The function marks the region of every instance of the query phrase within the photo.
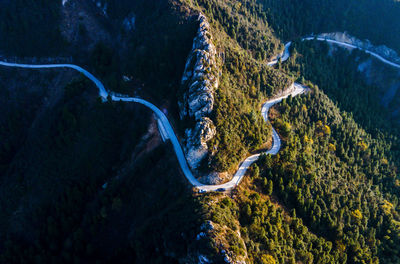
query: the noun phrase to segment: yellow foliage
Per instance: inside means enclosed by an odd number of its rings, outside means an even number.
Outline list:
[[[384,165],[388,165],[388,160],[386,158],[382,158],[381,161],[382,164]]]
[[[309,138],[306,134],[303,139],[303,142],[306,143],[307,143],[311,145],[314,143],[312,138]]]
[[[329,143],[328,150],[329,148],[329,151],[335,152],[336,150],[336,146],[333,144]]]
[[[289,134],[292,129],[292,127],[290,123],[286,122],[284,122],[283,125],[283,129],[285,134]]]
[[[336,246],[339,251],[344,252],[346,251],[346,245],[342,242],[344,241],[338,240],[336,242]]]
[[[303,112],[307,112],[308,109],[307,109],[306,105],[303,104],[302,106],[302,110]]]
[[[358,143],[358,146],[364,151],[368,149],[368,148],[367,144],[363,141],[362,141]]]
[[[383,210],[385,214],[390,214],[393,207],[393,204],[386,200],[384,200],[383,205],[382,203],[381,207]]]
[[[262,263],[265,264],[275,264],[276,262],[273,256],[265,254],[263,254],[261,258]]]
[[[257,95],[257,89],[254,85],[250,87],[250,94],[253,98],[254,97]]]
[[[400,180],[396,179],[395,181],[395,185],[398,187],[400,187]]]
[[[355,210],[351,213],[353,217],[359,220],[361,220],[363,216],[360,210],[357,209]]]
[[[323,128],[323,131],[325,135],[330,135],[331,134],[331,130],[329,126],[327,125],[326,124]]]
[[[394,225],[395,229],[395,230],[400,231],[400,222],[393,219],[392,218],[391,223]]]

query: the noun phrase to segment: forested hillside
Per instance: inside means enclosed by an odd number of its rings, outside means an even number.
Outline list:
[[[323,43],[295,42],[290,60],[274,68],[312,87],[309,95],[287,100],[272,113],[273,123],[285,143],[279,155],[262,157],[249,174],[250,178],[230,198],[214,195],[203,197],[204,205],[208,212],[206,216],[214,225],[208,232],[217,251],[235,261],[245,261],[249,263],[397,263],[399,259],[400,219],[398,203],[399,181],[397,174],[398,160],[397,126],[392,122],[390,112],[379,104],[377,88],[367,84],[357,69],[359,58],[366,55],[355,52],[351,55],[345,50],[337,49],[332,57],[327,45]],[[196,1],[214,23],[215,27],[227,34],[230,40],[236,42],[244,52],[238,60],[238,65],[247,58],[261,66],[282,47],[274,37],[270,38],[271,43],[264,46],[263,40],[274,34],[274,29],[285,40],[311,33],[343,30],[347,23],[352,23],[348,30],[357,36],[396,48],[396,40],[389,38],[379,38],[374,30],[389,30],[388,23],[379,24],[369,30],[360,26],[366,18],[353,16],[350,22],[343,18],[325,24],[323,14],[341,12],[340,3],[298,3],[299,9],[292,3],[272,3],[264,1]],[[220,124],[221,131],[231,128],[235,121],[230,121],[235,104],[241,105],[245,100],[241,99],[229,105],[229,99],[220,95],[234,92],[234,82],[229,85],[229,92],[224,92],[224,85],[217,92],[216,124]],[[232,145],[240,146],[237,141],[245,142],[252,138],[244,120],[237,133],[224,132],[221,142],[228,138]],[[227,169],[225,160],[222,151],[215,155],[218,165],[214,168]],[[360,5],[356,8],[348,8],[349,12],[372,12],[370,5]],[[264,98],[275,94],[268,91],[268,86],[261,82],[260,91]],[[229,49],[225,49],[225,67],[232,69],[232,64],[229,58]],[[246,65],[242,70],[234,71],[240,75],[252,68]],[[232,73],[223,71],[221,84]],[[257,88],[257,77],[248,76],[245,80],[253,81]],[[321,15],[312,20],[310,14],[318,11]],[[222,147],[218,137],[212,144]],[[267,25],[266,20],[272,27],[261,29],[261,25]],[[227,46],[226,41],[216,46],[222,48]],[[244,94],[251,95],[252,90],[248,89]],[[239,82],[240,87],[246,87],[246,83]],[[239,147],[231,156],[241,152]],[[390,12],[399,13],[395,7]],[[308,7],[308,12],[301,9]],[[397,18],[393,23],[400,23]]]
[[[8,51],[12,54],[25,56],[40,55],[56,55],[63,48],[65,44],[60,31],[61,13],[59,1],[46,0],[44,1],[29,1],[23,0],[9,1],[0,1],[0,34],[2,38],[0,42],[0,52]]]
[[[397,263],[399,259],[400,221],[398,198],[400,187],[390,153],[390,143],[381,138],[374,138],[355,123],[353,118],[345,112],[340,112],[330,99],[319,88],[315,88],[306,96],[285,100],[274,114],[274,125],[286,142],[285,146],[277,156],[262,156],[249,174],[251,176],[234,195],[234,199],[225,198],[209,208],[208,219],[219,225],[209,234],[217,244],[224,236],[225,245],[233,254],[234,258],[239,259],[248,256],[249,260],[262,263],[264,258],[271,258],[279,263],[294,262],[300,261],[314,263]],[[240,236],[234,235],[229,240],[229,232],[240,230]]]
[[[367,84],[367,80],[359,70],[359,64],[369,57],[362,52],[356,51],[350,52],[344,49],[340,49],[330,48],[326,43],[307,41],[305,42],[295,42],[293,46],[293,55],[288,62],[283,65],[284,70],[292,72],[301,78],[305,78],[312,81],[316,84],[321,86],[328,96],[338,104],[339,108],[351,113],[356,121],[360,125],[375,137],[384,138],[391,143],[390,153],[398,162],[400,157],[399,148],[399,141],[397,136],[399,133],[399,124],[398,117],[393,115],[393,111],[388,104],[385,108],[382,92],[376,85]],[[387,78],[396,80],[395,77],[390,75],[392,69],[383,68],[388,72]],[[398,100],[398,95],[394,93],[393,103]],[[381,64],[375,67],[388,67]]]
[[[113,101],[102,102],[92,83],[71,71],[0,70],[0,168],[0,263],[227,263],[400,263],[400,179],[397,172],[400,162],[399,127],[390,114],[392,110],[376,102],[381,93],[376,86],[367,83],[357,69],[365,54],[330,48],[326,43],[300,42],[295,38],[313,33],[347,30],[358,38],[367,38],[377,44],[384,44],[400,51],[400,7],[396,0],[331,1],[299,0],[100,0],[68,0],[64,6],[58,1],[0,1],[0,55],[30,63],[43,62],[48,55],[59,61],[65,57],[86,68],[102,81],[107,89],[148,99],[166,112],[179,138],[183,134],[182,127],[194,120],[179,121],[177,102],[184,92],[181,78],[198,26],[197,16],[200,12],[207,17],[216,51],[219,85],[215,92],[214,110],[209,114],[216,127],[216,136],[208,142],[210,152],[199,171],[206,174],[212,171],[234,173],[245,156],[271,147],[271,125],[265,123],[260,113],[262,102],[285,92],[295,80],[310,87],[306,94],[285,100],[270,111],[270,120],[282,139],[282,148],[276,156],[262,155],[237,188],[230,192],[202,194],[192,189],[182,174],[170,144],[162,142],[154,116],[142,106]],[[294,39],[289,60],[271,67],[266,64],[283,50],[283,42]]]
[[[106,80],[110,80],[109,87],[115,90],[125,93],[132,93],[132,83],[143,86],[145,96],[151,96],[153,102],[165,103],[167,97],[171,104],[171,108],[176,106],[176,96],[185,66],[185,61],[189,53],[198,25],[196,18],[188,9],[174,1],[156,0],[121,1],[109,0],[104,1],[107,5],[107,13],[114,24],[118,26],[117,32],[122,32],[119,38],[123,39],[123,45],[120,46],[115,42],[112,50],[105,48],[105,52],[100,48],[94,49],[92,63],[95,70]],[[133,29],[126,30],[126,18],[134,19]],[[122,75],[132,78],[132,82],[122,82]],[[105,58],[99,60],[99,56]],[[99,65],[99,61],[105,62]],[[119,74],[115,74],[115,68]]]
[[[400,22],[398,18],[400,11],[400,5],[398,1],[394,0],[331,0],[325,1],[305,0],[286,0],[282,1],[270,0],[258,0],[250,2],[256,2],[261,4],[261,14],[265,16],[270,25],[281,38],[285,40],[292,40],[299,37],[313,33],[347,31],[351,34],[361,39],[368,39],[377,45],[386,44],[400,53]]]
[[[75,73],[56,69],[47,71],[13,70],[2,68],[0,74],[0,101],[3,114],[0,120],[0,206],[1,210],[0,225],[0,263],[176,263],[177,259],[185,259],[201,250],[202,245],[197,245],[195,238],[200,226],[201,214],[198,203],[193,197],[185,178],[181,174],[171,146],[161,142],[156,122],[149,111],[139,105],[114,102],[102,103],[93,84]],[[69,1],[62,7],[61,2],[0,1],[2,17],[11,16],[10,25],[5,18],[0,52],[5,58],[28,63],[49,63],[45,56],[52,56],[51,62],[64,62],[63,57],[72,57],[72,62],[85,67],[101,80],[108,89],[130,94],[138,94],[173,112],[175,96],[197,25],[180,5],[166,1],[131,1],[110,3],[107,16],[91,1]],[[125,15],[136,14],[135,30],[127,31],[123,26]],[[68,43],[52,39],[50,32],[57,32],[56,36],[72,37]],[[27,19],[14,15],[15,7],[24,7],[21,12]],[[72,31],[58,33],[59,29],[65,29],[65,20]],[[13,34],[12,26],[21,31]],[[65,17],[65,12],[72,12],[70,16]],[[103,36],[98,37],[98,28]],[[123,80],[124,74],[129,80]]]
[[[266,26],[265,21],[250,15],[252,10],[242,7],[243,12],[237,12],[239,7],[235,2],[213,1],[200,1],[195,5],[190,5],[194,10],[206,14],[213,28],[212,33],[219,57],[221,68],[219,84],[215,97],[215,110],[212,114],[212,118],[216,126],[217,135],[207,143],[214,149],[209,158],[203,165],[206,171],[210,169],[220,172],[228,171],[233,172],[239,163],[249,152],[259,149],[270,137],[270,129],[266,126],[259,112],[262,102],[267,98],[280,93],[291,85],[292,81],[290,77],[266,65],[269,58],[275,53],[282,49],[282,46]],[[199,8],[198,4],[204,5],[204,8]]]
[[[40,93],[31,88],[31,94],[46,95],[49,101],[38,103],[31,108],[21,109],[3,117],[0,123],[0,132],[4,139],[1,143],[0,198],[0,233],[3,238],[0,244],[0,263],[9,263],[119,263],[123,259],[126,263],[152,261],[156,263],[170,263],[174,261],[170,254],[183,259],[193,247],[198,251],[201,247],[192,245],[201,219],[198,202],[194,200],[184,178],[176,173],[179,169],[170,145],[162,144],[155,121],[149,111],[142,106],[116,102],[101,103],[93,84],[76,75],[65,87],[55,87],[57,95],[52,96],[51,86],[43,81]],[[40,79],[41,72],[34,73],[25,71],[3,70],[11,79],[25,76],[24,80],[30,82]],[[9,97],[7,103],[13,105],[16,99],[30,101],[29,95],[15,91],[1,94],[1,99]],[[45,75],[53,86],[52,78],[59,78],[58,74],[47,71]],[[9,90],[5,85],[12,82],[8,79],[1,86],[3,91]],[[17,117],[26,116],[25,120]]]
[[[372,11],[369,5],[373,2],[362,5],[345,5],[349,11],[349,18],[342,18],[344,5],[337,2],[324,3],[320,9],[317,3],[292,3],[257,1],[206,1],[198,0],[196,4],[201,6],[209,18],[213,21],[216,28],[224,31],[228,38],[235,41],[245,53],[240,56],[236,67],[235,58],[230,59],[229,49],[225,49],[224,68],[229,67],[230,71],[234,68],[238,69],[229,86],[230,91],[238,82],[247,95],[254,94],[254,89],[259,91],[262,96],[270,96],[276,93],[277,85],[268,80],[263,73],[264,69],[257,75],[258,67],[268,61],[282,49],[282,44],[275,36],[275,32],[285,40],[291,39],[311,33],[336,31],[340,31],[350,23],[349,31],[359,37],[369,38],[373,41],[379,38],[378,44],[390,43],[392,48],[396,42],[385,38],[380,38],[375,35],[381,32],[380,26],[384,26],[386,30],[392,29],[396,31],[399,27],[389,27],[392,23],[383,23],[370,28],[367,32],[352,31],[352,27],[362,30],[367,27],[361,26],[367,18],[356,16],[351,16],[355,11],[368,16]],[[213,158],[214,169],[221,171],[226,170],[239,161],[245,150],[255,150],[265,138],[254,139],[253,133],[234,132],[230,130],[229,136],[219,136],[209,145],[218,146],[222,140],[217,154]],[[238,121],[229,121],[224,119],[222,124],[217,120],[223,120],[222,116],[218,117],[219,112],[224,109],[222,102],[230,102],[224,97],[217,97],[216,102],[218,104],[216,114],[217,133],[225,129]],[[241,61],[245,61],[247,56],[259,62],[256,68],[247,66],[243,67]],[[398,13],[397,4],[391,1],[384,1],[383,6],[392,4],[396,8],[392,8],[390,12]],[[222,75],[223,80],[219,94],[223,92],[224,81],[231,72],[224,71]],[[244,75],[243,69],[250,69],[254,76],[239,77],[238,74]],[[220,48],[227,47],[230,41],[221,41]],[[241,142],[251,140],[249,144],[237,145],[238,140]],[[329,19],[325,14],[341,17],[337,19]],[[369,107],[368,103],[359,98],[362,106]],[[374,119],[375,112],[363,118]],[[309,75],[305,75],[305,79],[316,80]],[[252,130],[252,127],[239,129],[243,131]],[[326,71],[320,71],[321,75],[330,72],[328,68]],[[278,83],[278,87],[288,87],[288,82],[282,86]],[[348,83],[349,89],[356,84]],[[352,22],[347,22],[350,18],[358,21]],[[238,135],[237,139],[232,139],[232,135]],[[393,23],[397,23],[399,19],[394,19]],[[320,11],[319,16],[313,14]],[[340,24],[336,21],[340,21],[346,24]],[[379,11],[387,10],[383,7]],[[312,66],[318,68],[317,63]],[[240,81],[247,80],[247,84]],[[247,102],[241,98],[240,102]],[[225,107],[231,109],[235,106]],[[357,89],[351,89],[354,93]],[[368,98],[374,98],[369,94]],[[239,135],[243,134],[246,139]],[[351,97],[346,94],[347,99]],[[384,18],[389,19],[390,15]],[[232,147],[236,143],[236,148]],[[379,109],[378,113],[383,112]],[[286,73],[291,75],[290,71]]]
[[[317,87],[314,93],[306,97],[300,97],[283,103],[279,110],[282,115],[279,119],[290,124],[292,130],[285,135],[287,139],[287,147],[275,157],[267,158],[261,166],[266,167],[265,176],[273,180],[276,192],[287,205],[296,209],[296,211],[313,230],[336,244],[336,248],[346,252],[349,264],[379,260],[384,263],[397,263],[398,259],[400,233],[398,200],[399,188],[395,164],[390,150],[391,142],[382,138],[372,136],[355,123],[351,115],[344,112],[340,113],[328,98]]]

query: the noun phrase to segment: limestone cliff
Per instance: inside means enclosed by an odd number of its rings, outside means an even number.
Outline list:
[[[217,66],[216,57],[216,50],[212,41],[212,37],[210,31],[210,26],[205,16],[201,13],[198,19],[200,23],[198,32],[193,42],[193,48],[189,55],[182,79],[182,86],[184,90],[183,97],[179,103],[181,119],[195,119],[196,125],[192,128],[187,128],[185,132],[184,143],[185,152],[188,162],[192,169],[196,169],[201,161],[207,156],[208,152],[207,142],[215,136],[215,127],[211,119],[207,117],[213,109],[214,103],[214,92],[218,86],[218,75],[219,71]]]

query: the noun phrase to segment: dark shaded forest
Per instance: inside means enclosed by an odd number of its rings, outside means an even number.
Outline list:
[[[184,178],[180,173],[171,146],[157,143],[161,139],[147,131],[151,116],[148,110],[141,106],[116,102],[102,103],[100,99],[96,99],[94,87],[89,81],[78,79],[66,85],[62,98],[50,109],[35,116],[34,121],[28,118],[17,123],[12,119],[4,123],[6,130],[1,130],[6,139],[2,141],[1,150],[11,145],[16,151],[5,156],[10,160],[1,160],[2,168],[0,176],[1,210],[0,232],[3,239],[0,245],[0,262],[5,263],[140,263],[150,260],[154,263],[175,263],[175,258],[167,257],[172,251],[175,256],[185,257],[193,243],[201,218],[198,202],[193,198]],[[13,134],[17,130],[27,134],[21,137],[18,146],[7,133]]]
[[[336,1],[330,0],[326,1],[302,0],[286,0],[282,1],[268,0],[257,0],[262,6],[260,15],[264,15],[269,24],[281,38],[287,41],[313,33],[345,31],[361,39],[368,39],[376,45],[387,45],[400,53],[400,22],[398,18],[400,11],[400,4],[394,0],[342,0]]]
[[[37,1],[21,0],[13,1],[0,1],[0,34],[2,38],[0,42],[0,51],[6,51],[11,54],[22,56],[45,55],[59,55],[58,53],[66,44],[61,34],[60,29],[61,14],[60,12],[61,2],[49,0]]]

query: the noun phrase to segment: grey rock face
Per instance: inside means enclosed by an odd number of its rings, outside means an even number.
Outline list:
[[[195,38],[194,38],[192,50],[187,61],[182,79],[182,85],[185,90],[183,98],[179,103],[181,119],[189,117],[195,119],[197,123],[194,128],[189,128],[185,131],[184,146],[186,157],[191,168],[196,169],[203,158],[207,156],[208,151],[207,142],[215,136],[216,132],[213,122],[207,116],[212,112],[214,105],[214,92],[218,87],[218,69],[216,61],[216,50],[212,41],[212,37],[210,31],[210,26],[205,16],[201,13],[198,19],[200,23],[199,29]]]
[[[203,14],[199,15],[200,27],[196,36],[193,42],[193,48],[188,58],[182,80],[182,84],[187,90],[184,94],[183,102],[180,105],[180,112],[181,118],[188,116],[193,117],[197,120],[211,112],[213,108],[214,100],[213,94],[218,85],[218,71],[216,63],[216,50],[211,39],[210,26]]]
[[[215,126],[211,120],[207,117],[202,117],[196,124],[195,128],[192,129],[190,128],[185,131],[185,146],[184,146],[186,157],[188,161],[190,166],[194,169],[198,167],[200,161],[208,155],[208,149],[207,142],[215,136],[216,132]]]

